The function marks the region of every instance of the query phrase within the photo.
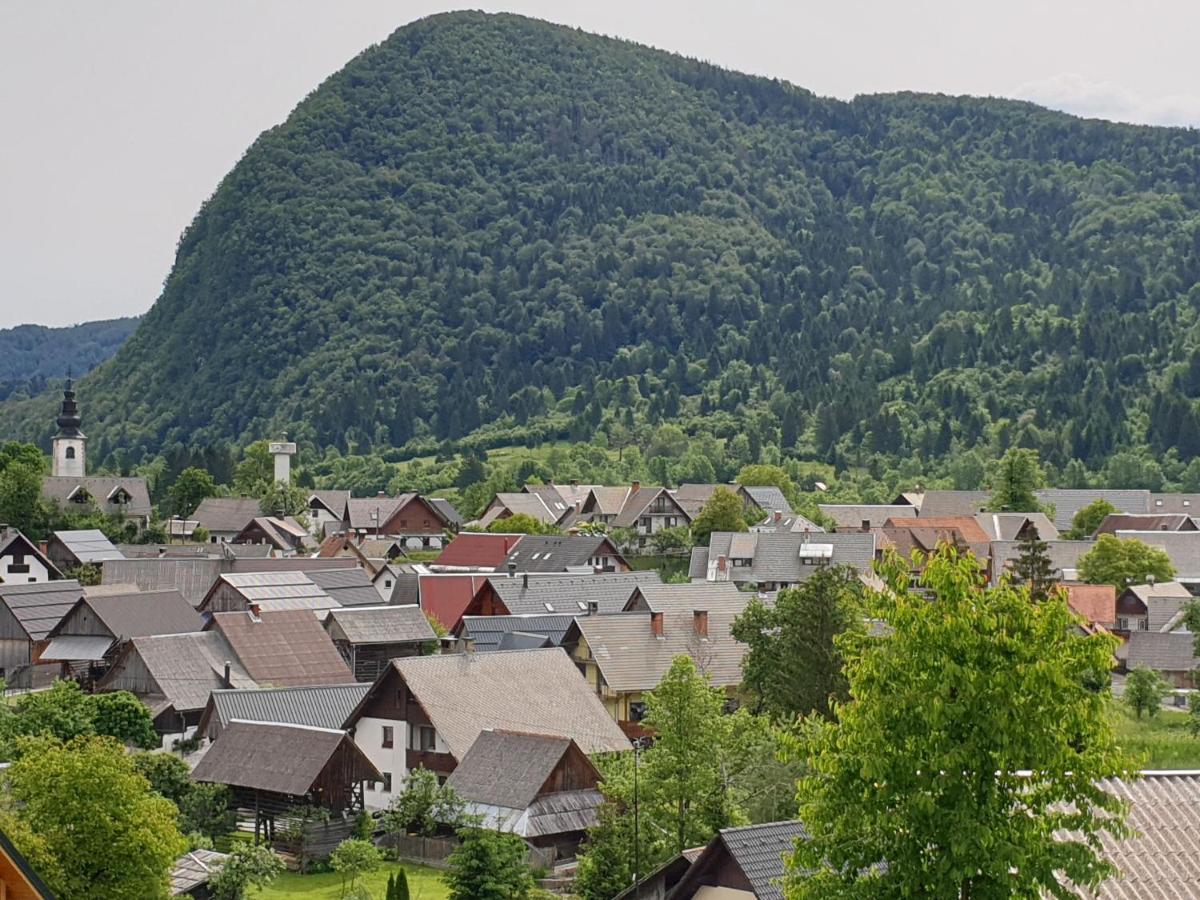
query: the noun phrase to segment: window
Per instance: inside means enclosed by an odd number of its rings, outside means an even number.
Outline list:
[[[382,791],[389,793],[392,791],[392,774],[389,772],[382,772],[383,779],[382,786]]]
[[[1125,617],[1118,617],[1117,620],[1116,626],[1118,630],[1128,630],[1128,619]]]
[[[384,748],[392,748],[394,745],[394,730],[393,726],[382,726],[382,739],[381,746]]]
[[[391,579],[385,579],[385,588],[390,588],[392,587],[392,583]]]
[[[75,447],[71,446],[67,446],[65,453],[65,458],[69,460],[74,460],[76,457],[76,452]]]
[[[412,726],[411,749],[426,752],[434,752],[436,747],[436,733],[435,729],[429,726]]]

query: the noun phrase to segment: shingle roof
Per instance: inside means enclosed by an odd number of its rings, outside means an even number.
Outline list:
[[[1166,552],[1176,572],[1176,579],[1181,580],[1192,581],[1200,579],[1200,531],[1186,532],[1168,532],[1123,530],[1117,532],[1116,536],[1121,539],[1136,539],[1152,547],[1160,548]]]
[[[464,616],[457,630],[458,636],[463,639],[472,641],[476,652],[489,652],[500,649],[518,649],[501,645],[505,636],[514,633],[545,636],[554,647],[560,644],[564,635],[573,621],[575,613],[562,614],[528,615]]]
[[[975,520],[991,540],[1017,540],[1021,531],[1028,522],[1037,532],[1039,538],[1045,541],[1059,539],[1059,531],[1044,513],[982,513],[975,516]]]
[[[263,689],[213,690],[211,694],[211,711],[223,727],[235,719],[303,725],[340,730],[343,723],[370,688],[370,683],[354,683]]]
[[[456,528],[462,525],[463,519],[461,514],[448,499],[436,497],[427,497],[426,499],[443,517],[451,526]]]
[[[380,595],[362,568],[350,568],[310,571],[306,573],[309,579],[319,588],[343,606],[377,605],[380,601]]]
[[[1188,632],[1132,631],[1126,649],[1126,663],[1130,669],[1141,666],[1160,671],[1191,671],[1200,667],[1200,659],[1195,658],[1194,651],[1195,634]]]
[[[737,828],[721,829],[719,839],[750,883],[755,897],[759,900],[783,900],[781,882],[784,871],[783,855],[791,853],[798,838],[806,837],[806,833],[801,823],[795,820],[754,825]]]
[[[0,556],[12,553],[23,553],[33,555],[47,570],[53,580],[61,577],[61,573],[54,563],[43,554],[39,546],[29,539],[21,532],[14,528],[2,528],[0,532]]]
[[[777,486],[743,486],[743,488],[760,508],[769,513],[777,511],[781,512],[785,515],[793,515],[794,512],[789,502],[783,493]]]
[[[589,566],[589,559],[602,555],[615,556],[619,558],[619,554],[605,535],[570,535],[564,536],[528,535],[510,552],[503,562],[496,567],[497,572],[505,572],[509,564],[515,564],[517,572],[563,572],[570,568],[585,568]]]
[[[527,515],[544,524],[555,525],[571,511],[561,500],[556,501],[562,508],[552,508],[538,492],[503,492],[496,495],[492,503],[479,521],[479,525],[485,528],[497,521],[501,521],[508,515]]]
[[[120,677],[124,660],[136,653],[157,685],[161,696],[179,712],[203,709],[212,690],[222,688],[224,664],[229,661],[231,668],[231,682],[235,688],[253,688],[257,686],[242,666],[232,648],[220,633],[208,632],[135,637],[99,685],[101,689]]]
[[[638,572],[579,575],[554,575],[531,574],[527,579],[522,576],[493,576],[487,580],[511,615],[540,615],[548,613],[570,612],[574,613],[587,612],[589,601],[599,602],[602,614],[621,611],[638,586],[660,583],[661,579],[656,570],[647,570]]]
[[[199,631],[202,624],[200,616],[178,591],[171,589],[159,591],[116,594],[88,595],[82,600],[117,639],[156,634],[170,634]]]
[[[198,887],[207,884],[210,878],[222,869],[228,854],[212,850],[198,849],[189,852],[175,862],[170,875],[170,896],[181,896]]]
[[[218,631],[226,638],[249,675],[261,686],[292,686],[349,683],[355,678],[319,621],[307,610],[265,612],[256,617],[247,612],[214,613],[209,627]]]
[[[135,584],[142,590],[177,589],[194,606],[198,606],[222,571],[223,560],[215,558],[152,558],[117,560],[105,563],[103,577],[105,583]]]
[[[1195,835],[1200,832],[1200,773],[1192,771],[1173,773],[1145,773],[1137,780],[1105,779],[1100,783],[1103,789],[1129,804],[1127,823],[1135,834],[1119,841],[1106,834],[1102,836],[1102,856],[1119,870],[1119,875],[1105,882],[1097,890],[1076,889],[1079,896],[1096,900],[1178,900],[1200,897],[1200,871]],[[1076,836],[1058,831],[1055,836],[1061,839]]]
[[[53,537],[59,542],[81,563],[102,562],[109,560],[123,559],[125,557],[99,529],[87,529],[85,530],[67,530],[54,532]]]
[[[313,490],[309,496],[310,509],[314,500],[322,505],[334,515],[344,519],[347,502],[350,498],[350,491],[326,489],[324,490]]]
[[[444,567],[493,569],[498,565],[502,564],[509,553],[525,536],[520,534],[499,534],[464,532],[456,536],[430,565],[439,568]]]
[[[346,501],[350,528],[374,532],[385,525],[391,516],[408,497],[408,495],[401,495],[397,497],[386,497],[350,498]]]
[[[886,505],[882,504],[866,505],[838,504],[820,504],[818,508],[822,514],[833,520],[837,529],[848,530],[859,529],[864,521],[869,523],[869,527],[879,527],[894,517],[915,517],[917,512],[915,507],[906,505]]]
[[[42,641],[84,595],[82,586],[73,579],[30,584],[0,584],[0,600],[33,641]]]
[[[991,494],[986,491],[931,490],[924,493],[919,511],[919,516],[956,516],[960,515],[973,516],[984,510],[991,498]]]
[[[710,606],[707,611],[708,640],[703,640],[696,632],[695,618],[691,610],[673,609],[663,612],[663,636],[656,635],[652,629],[651,614],[647,612],[633,612],[610,615],[578,616],[564,639],[564,644],[571,644],[576,631],[583,636],[604,679],[611,690],[620,692],[645,691],[655,689],[678,655],[691,655],[715,686],[737,685],[742,679],[741,663],[747,649],[745,645],[734,640],[730,632],[734,619],[744,611],[754,594],[738,592],[739,596],[719,606]]]
[[[1125,514],[1116,513],[1106,516],[1094,534],[1115,534],[1120,530],[1157,531],[1170,531],[1197,530],[1191,516],[1183,513],[1155,514]]]
[[[223,533],[230,532],[239,532],[255,518],[263,515],[260,501],[254,498],[235,497],[233,498],[205,498],[190,517],[207,531]]]
[[[373,606],[336,609],[329,612],[325,621],[327,630],[334,623],[348,641],[354,644],[374,644],[435,641],[437,637],[420,606]]]
[[[639,597],[635,608],[653,611],[670,612],[710,609],[720,609],[731,604],[743,606],[751,595],[739,591],[736,585],[728,582],[713,582],[680,584],[672,583],[652,583],[640,585],[638,589]]]
[[[1148,512],[1154,513],[1182,513],[1192,515],[1200,515],[1200,494],[1194,493],[1150,493]]]
[[[294,796],[306,795],[344,742],[356,761],[355,770],[344,774],[349,784],[359,780],[378,780],[382,777],[342,730],[267,723],[232,721],[201,759],[192,773],[193,780],[223,784]]]
[[[799,533],[747,533],[715,532],[711,535],[706,568],[710,568],[720,555],[731,558],[752,558],[752,565],[748,567],[731,567],[729,570],[733,581],[796,583],[806,580],[818,567],[804,564],[800,555],[801,547],[817,549],[829,548],[828,565],[848,565],[860,572],[869,571],[874,561],[875,547],[875,534],[854,532],[807,535]],[[753,551],[749,556],[743,555],[746,551],[740,550],[735,555],[730,548],[744,542]]]
[[[650,486],[639,486],[636,491],[631,488],[621,509],[612,522],[613,527],[632,527],[636,525],[639,518],[652,503],[661,496],[665,495],[670,499],[670,493],[664,487]],[[680,505],[680,512],[690,516]]]
[[[98,509],[107,510],[115,508],[106,499],[119,489],[123,489],[130,499],[123,509],[126,514],[132,516],[150,516],[153,512],[145,479],[138,477],[117,477],[95,476],[74,477],[66,476],[45,476],[42,482],[42,493],[44,497],[62,507],[66,507],[72,494],[81,487],[92,497]]]
[[[463,800],[513,809],[525,809],[531,804],[571,746],[571,740],[567,737],[501,730],[486,730],[481,732],[449,778],[448,783]]]
[[[690,579],[694,580],[704,580],[707,576],[707,566],[709,555],[709,548],[700,546],[693,547],[690,553],[688,574]]]
[[[630,749],[628,741],[562,648],[484,653],[461,653],[397,659],[390,661],[455,757],[461,760],[482,730],[489,728],[515,730],[572,737],[587,754]],[[387,675],[375,683],[380,686]]]

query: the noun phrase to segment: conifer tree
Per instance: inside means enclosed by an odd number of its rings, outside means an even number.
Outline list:
[[[1019,586],[1028,586],[1031,600],[1038,603],[1047,599],[1055,581],[1053,567],[1049,556],[1046,542],[1042,541],[1036,528],[1031,524],[1021,531],[1018,542],[1018,556],[1013,565],[1013,581]]]

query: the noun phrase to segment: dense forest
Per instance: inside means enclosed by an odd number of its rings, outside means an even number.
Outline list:
[[[1100,472],[1115,454],[1151,460],[1176,481],[1200,446],[1200,134],[1086,121],[1015,101],[907,94],[864,96],[847,103],[651,49],[515,16],[457,13],[418,20],[348,63],[249,149],[188,227],[161,297],[117,355],[81,381],[91,459],[135,465],[162,454],[213,452],[285,430],[316,456],[372,455],[393,462],[420,455],[567,440],[643,446],[668,422],[691,440],[745,444],[742,463],[790,457],[877,473],[903,464],[943,476],[968,450],[990,459],[1012,445],[1036,449],[1052,474]],[[51,429],[53,396],[0,408],[2,432],[45,442]]]
[[[81,375],[113,356],[138,325],[141,317],[129,317],[54,328],[38,325],[24,325],[0,330],[0,400],[36,395],[46,390],[52,380],[59,379],[68,374]]]

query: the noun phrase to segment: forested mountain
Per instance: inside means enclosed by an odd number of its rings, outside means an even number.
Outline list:
[[[49,380],[61,378],[69,373],[81,375],[113,356],[138,325],[141,317],[129,317],[54,328],[38,325],[24,325],[0,330],[0,399],[36,394],[46,390]]]
[[[360,452],[387,447],[393,459],[451,440],[474,447],[627,433],[646,423],[678,422],[691,434],[749,437],[752,457],[771,444],[788,454],[870,466],[916,458],[934,469],[962,447],[1028,445],[1059,470],[1074,458],[1095,469],[1118,447],[1185,459],[1200,451],[1200,211],[1200,137],[1196,132],[1085,121],[1014,101],[906,94],[825,100],[797,87],[515,16],[456,13],[416,21],[354,59],[252,146],[188,227],[161,297],[123,349],[79,385],[95,459],[122,447],[133,461],[171,448],[249,441],[284,428],[308,447]],[[24,437],[47,437],[53,397],[7,406],[1,424]]]

